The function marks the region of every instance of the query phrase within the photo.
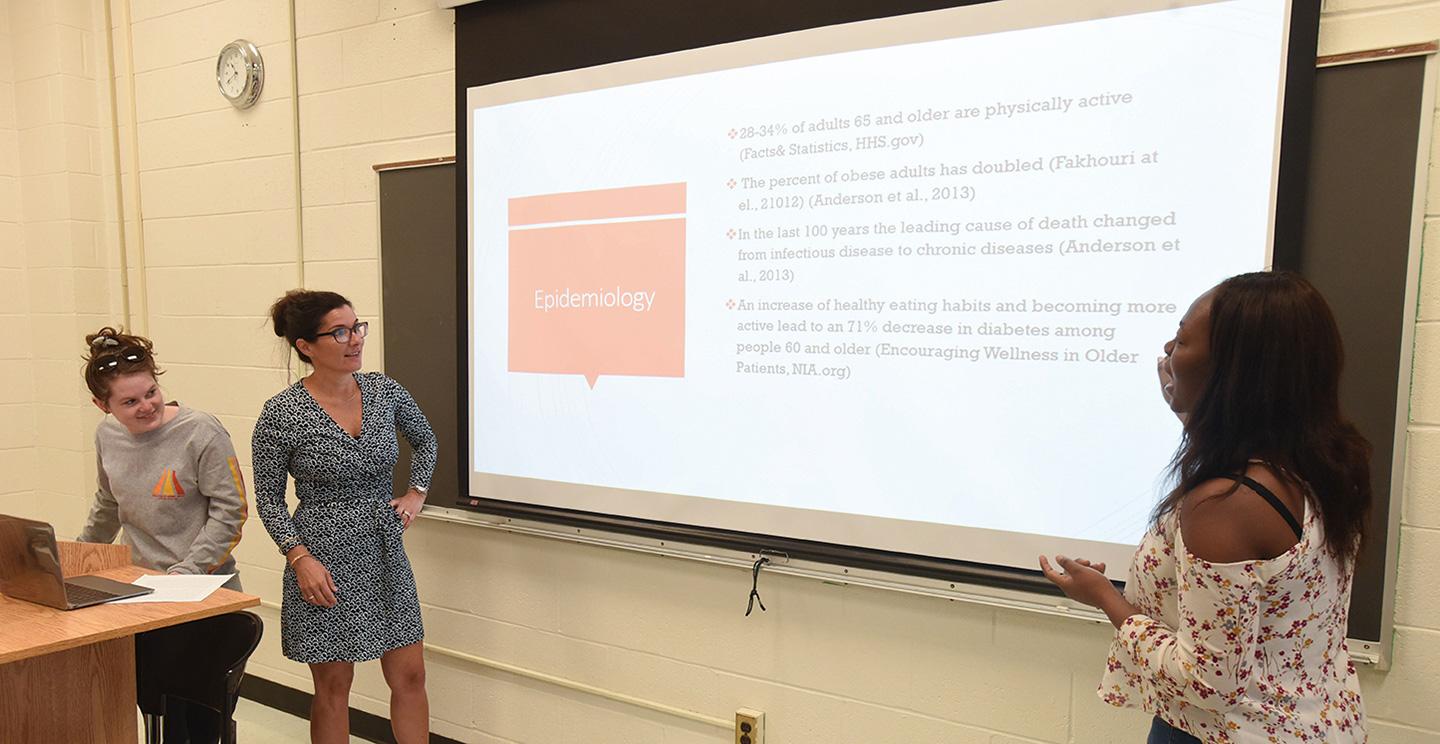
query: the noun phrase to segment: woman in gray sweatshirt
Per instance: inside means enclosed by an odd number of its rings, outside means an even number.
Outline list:
[[[87,349],[84,377],[95,405],[108,414],[96,428],[97,491],[79,541],[110,543],[123,528],[123,542],[131,547],[133,561],[138,565],[173,574],[237,573],[233,553],[247,517],[246,489],[229,434],[213,415],[166,401],[156,379],[162,372],[156,364],[151,340],[106,327],[86,337]],[[224,586],[240,590],[238,573]]]

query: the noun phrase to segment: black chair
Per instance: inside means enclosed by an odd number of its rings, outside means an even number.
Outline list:
[[[211,716],[222,744],[234,744],[235,738],[234,711],[245,663],[258,645],[263,631],[262,619],[250,612],[238,612],[201,619],[136,635],[136,668],[137,704],[144,716],[147,744],[159,744],[162,740],[162,722],[167,712],[167,700],[172,717],[183,710],[189,719]],[[174,730],[173,721],[164,721],[166,732]]]

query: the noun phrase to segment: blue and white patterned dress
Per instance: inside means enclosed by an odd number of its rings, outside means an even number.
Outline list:
[[[338,590],[336,607],[327,608],[309,604],[302,599],[293,568],[287,566],[283,579],[282,650],[286,657],[302,663],[373,660],[390,650],[422,640],[423,627],[414,577],[403,547],[403,522],[388,502],[393,498],[392,474],[399,452],[397,429],[414,448],[409,485],[428,489],[437,459],[437,441],[426,418],[404,386],[380,373],[355,374],[362,401],[361,433],[355,438],[339,426],[298,381],[265,403],[251,438],[255,498],[259,517],[283,554],[301,543],[331,572]],[[287,473],[295,478],[298,505],[292,517],[285,502]]]

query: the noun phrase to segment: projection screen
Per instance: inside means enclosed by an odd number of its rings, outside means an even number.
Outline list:
[[[1005,567],[1032,568],[1038,552],[1067,552],[1105,561],[1120,579],[1159,492],[1181,428],[1160,397],[1155,361],[1192,300],[1227,275],[1269,267],[1273,253],[1290,9],[1286,0],[1056,2],[1003,1],[815,29],[470,88],[467,114],[470,496]]]

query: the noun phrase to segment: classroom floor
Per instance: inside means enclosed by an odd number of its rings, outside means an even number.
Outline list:
[[[242,697],[238,702],[234,716],[237,726],[237,741],[247,744],[289,744],[309,742],[308,721]],[[351,744],[365,744],[366,740],[351,735]],[[143,721],[140,725],[140,742],[144,740]]]

